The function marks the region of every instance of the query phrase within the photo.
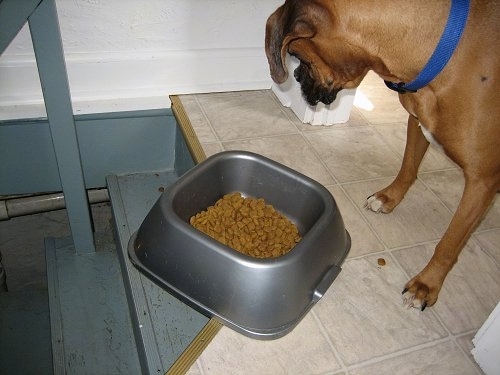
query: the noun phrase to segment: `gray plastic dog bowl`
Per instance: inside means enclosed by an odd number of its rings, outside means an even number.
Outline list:
[[[290,332],[327,290],[341,270],[341,266],[350,249],[350,238],[334,199],[327,189],[315,181],[289,168],[257,154],[241,151],[229,151],[214,155],[191,169],[165,190],[148,214],[139,229],[130,240],[128,248],[129,255],[134,265],[165,289],[195,309],[206,315],[217,319],[227,326],[247,336],[258,339],[275,339]],[[261,197],[296,224],[302,239],[290,252],[280,257],[268,259],[258,259],[240,253],[220,243],[189,225],[189,217],[211,206],[224,195],[233,192],[240,192],[244,196]]]

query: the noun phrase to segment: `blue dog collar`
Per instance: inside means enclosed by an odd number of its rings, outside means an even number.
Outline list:
[[[469,0],[452,0],[448,20],[440,40],[435,50],[426,65],[416,78],[411,82],[406,84],[402,82],[396,83],[388,81],[384,81],[387,87],[400,93],[415,92],[419,89],[425,86],[439,74],[448,62],[455,50],[459,42],[466,24],[469,12]]]

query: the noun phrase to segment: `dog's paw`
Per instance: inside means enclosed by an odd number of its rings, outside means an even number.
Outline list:
[[[370,196],[369,196],[366,201],[364,207],[369,210],[379,213],[379,212],[383,212],[383,206],[384,202],[381,199],[377,198],[375,194],[374,194]]]
[[[439,292],[439,288],[430,288],[427,284],[417,280],[414,277],[405,287],[402,293],[403,301],[403,305],[409,308],[415,308],[424,311],[426,307],[434,305],[437,300],[437,296]]]
[[[405,288],[402,293],[403,297],[403,306],[407,307],[408,309],[410,308],[414,308],[418,309],[422,311],[427,307],[427,302],[423,299],[419,298],[413,293],[409,292],[407,288]]]

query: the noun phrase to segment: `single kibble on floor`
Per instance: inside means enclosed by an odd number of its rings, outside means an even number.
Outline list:
[[[385,266],[386,264],[386,262],[384,258],[378,258],[378,260],[377,261],[379,266]]]
[[[271,205],[266,203],[263,198],[244,197],[238,192],[225,195],[212,206],[190,218],[190,224],[194,227],[220,242],[246,255],[258,258],[273,258],[281,256],[290,251],[301,239],[297,227],[285,216],[280,213]]]

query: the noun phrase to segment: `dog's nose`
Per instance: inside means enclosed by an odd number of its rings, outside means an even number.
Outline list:
[[[337,95],[340,90],[339,88],[339,90],[325,91],[321,96],[319,100],[326,105],[328,105],[332,103],[336,98]]]

